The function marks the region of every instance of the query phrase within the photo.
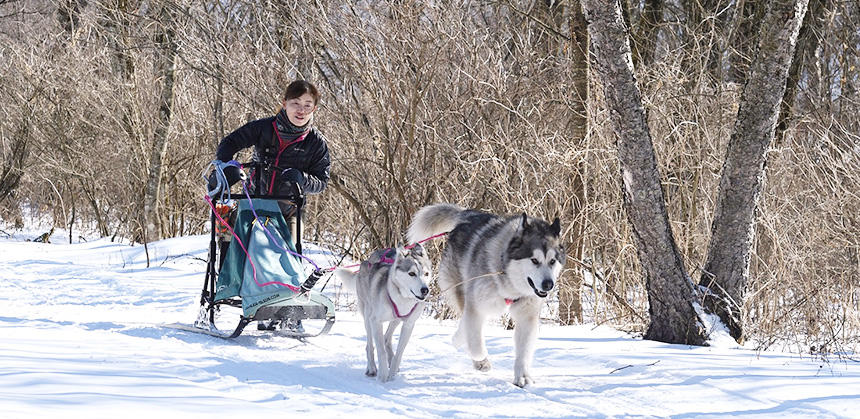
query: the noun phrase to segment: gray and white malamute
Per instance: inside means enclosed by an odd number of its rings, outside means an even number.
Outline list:
[[[366,332],[367,376],[377,376],[383,382],[390,381],[397,374],[404,351],[416,322],[423,310],[429,290],[426,282],[431,278],[432,265],[423,248],[419,244],[409,249],[402,247],[377,250],[354,272],[344,269],[336,269],[335,274],[347,287],[355,289],[359,311],[363,316]],[[396,327],[402,323],[396,353],[392,349],[392,338]],[[378,371],[374,356],[374,346],[379,363]],[[388,322],[388,328],[384,331],[384,322]]]
[[[415,242],[449,230],[448,241],[438,269],[439,288],[449,302],[462,316],[453,339],[457,347],[464,346],[476,369],[486,372],[491,367],[485,345],[482,327],[487,317],[499,315],[508,309],[515,324],[515,347],[514,384],[523,387],[533,382],[529,372],[536,342],[540,311],[543,301],[559,277],[565,260],[565,254],[559,242],[560,224],[557,217],[552,223],[522,215],[506,218],[476,210],[468,210],[452,204],[437,204],[423,207],[415,214],[408,232],[408,241]]]

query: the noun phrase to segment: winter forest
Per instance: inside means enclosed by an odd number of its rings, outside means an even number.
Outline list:
[[[667,343],[705,344],[708,335],[696,311],[719,315],[732,337],[760,349],[777,349],[824,356],[850,356],[860,343],[860,17],[860,3],[840,0],[620,0],[282,1],[0,0],[0,216],[8,228],[23,227],[25,212],[35,212],[74,237],[84,230],[141,244],[172,237],[202,234],[209,228],[203,176],[221,138],[246,122],[275,114],[286,83],[305,78],[321,88],[322,98],[314,123],[327,136],[332,155],[331,180],[325,192],[308,200],[303,238],[360,260],[377,248],[402,242],[411,216],[423,205],[443,201],[502,214],[527,214],[548,219],[560,216],[567,260],[561,283],[548,300],[548,321],[563,324],[594,322]],[[433,242],[429,247],[436,255],[444,242]]]

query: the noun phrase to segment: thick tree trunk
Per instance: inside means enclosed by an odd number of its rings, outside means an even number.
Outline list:
[[[143,224],[145,231],[144,241],[148,242],[159,239],[161,235],[159,208],[163,162],[168,147],[168,130],[173,108],[173,89],[175,77],[175,62],[178,48],[175,39],[173,28],[173,15],[165,4],[160,11],[159,18],[161,28],[156,40],[160,48],[161,58],[160,76],[162,80],[159,107],[159,116],[155,126],[154,140],[150,155],[148,175],[144,193]]]
[[[705,267],[700,284],[710,289],[705,299],[706,308],[721,318],[734,338],[740,341],[742,337],[741,310],[744,299],[744,291],[749,278],[749,271],[756,205],[764,181],[766,152],[773,139],[780,106],[784,94],[787,76],[799,30],[805,13],[808,0],[779,0],[769,2],[765,19],[761,25],[757,51],[742,96],[734,129],[730,139],[721,177],[719,191],[712,228],[712,234]]]
[[[597,71],[602,81],[606,104],[610,111],[610,119],[618,137],[618,150],[623,182],[624,206],[632,227],[639,258],[646,280],[651,322],[644,338],[663,342],[699,345],[705,344],[706,336],[693,305],[695,289],[685,270],[670,227],[652,143],[640,94],[633,72],[630,47],[618,2],[601,0],[583,0],[583,6],[588,24],[588,31],[592,44]]]
[[[300,14],[300,3],[285,3],[276,3],[281,19],[278,31],[280,38],[280,47],[284,54],[292,60],[296,70],[295,78],[313,81],[316,75],[314,71],[315,64],[314,55],[313,32],[304,28],[303,18]],[[285,81],[284,88],[288,85],[290,81]]]

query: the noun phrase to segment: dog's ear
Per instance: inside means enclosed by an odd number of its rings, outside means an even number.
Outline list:
[[[371,253],[371,255],[367,258],[366,262],[370,265],[372,265],[376,264],[380,262],[384,256],[384,251],[376,251]]]
[[[526,214],[527,213],[522,213],[522,224],[521,226],[523,231],[527,230],[529,226],[528,222],[528,218]]]
[[[558,237],[560,236],[560,218],[556,217],[550,227],[550,232],[553,236]]]
[[[405,247],[406,246],[400,245],[398,246],[397,247],[397,255],[402,258],[408,257],[410,253],[410,250]]]
[[[419,257],[423,256],[424,254],[424,250],[421,244],[416,243],[410,250],[411,253]]]

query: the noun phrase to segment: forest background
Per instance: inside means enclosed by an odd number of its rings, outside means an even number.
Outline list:
[[[585,14],[577,1],[518,0],[390,1],[290,1],[0,0],[0,218],[20,227],[26,210],[40,213],[71,232],[95,228],[101,236],[144,242],[208,231],[208,216],[202,176],[220,139],[245,122],[275,114],[285,85],[296,77],[311,80],[323,91],[314,123],[327,135],[333,159],[332,179],[326,192],[309,199],[304,238],[360,259],[374,249],[400,242],[412,213],[425,204],[444,201],[501,213],[560,218],[569,259],[557,294],[549,301],[547,320],[565,323],[594,322],[648,335],[650,290],[637,249],[635,229],[625,212],[617,130],[597,71]],[[744,339],[761,349],[774,347],[825,356],[851,354],[860,342],[860,58],[860,6],[856,1],[622,0],[619,9],[653,148],[671,235],[692,282],[703,276],[726,156],[748,76],[758,57],[758,41],[769,3],[802,3],[805,10],[792,54],[779,113],[766,154],[766,179],[758,195],[744,297],[732,303],[742,318]]]

